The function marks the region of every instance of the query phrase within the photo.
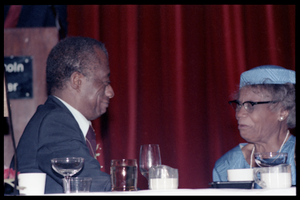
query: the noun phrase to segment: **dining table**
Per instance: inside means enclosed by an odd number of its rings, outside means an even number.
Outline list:
[[[160,190],[149,190],[127,191],[120,191],[98,192],[72,193],[67,194],[63,193],[51,194],[45,194],[45,196],[296,196],[296,187],[289,187],[291,188],[277,189],[238,189],[216,188],[208,188],[192,189],[182,188],[178,189]]]

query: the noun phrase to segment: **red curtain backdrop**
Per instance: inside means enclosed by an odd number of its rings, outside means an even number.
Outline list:
[[[109,173],[110,159],[133,158],[138,159],[140,145],[153,143],[160,144],[162,163],[179,169],[179,188],[202,188],[209,187],[208,183],[212,181],[212,171],[215,161],[226,152],[243,141],[239,134],[234,112],[227,102],[232,99],[232,95],[238,88],[240,74],[244,71],[260,65],[272,64],[295,70],[295,5],[79,5],[70,5],[68,8],[69,36],[85,36],[94,38],[104,42],[108,50],[111,73],[111,84],[115,92],[115,96],[111,101],[108,112],[92,123],[97,131],[97,140],[102,142],[102,158],[104,165],[103,171]],[[139,172],[138,187],[142,189],[147,189],[147,180]]]

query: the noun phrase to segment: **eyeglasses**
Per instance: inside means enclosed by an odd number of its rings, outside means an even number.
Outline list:
[[[240,103],[238,100],[235,100],[227,102],[232,106],[235,111],[237,112],[242,108],[240,107],[244,106],[245,110],[250,113],[253,112],[254,109],[253,106],[259,104],[278,103],[277,102],[279,101],[267,101],[259,102],[245,101],[244,103]]]

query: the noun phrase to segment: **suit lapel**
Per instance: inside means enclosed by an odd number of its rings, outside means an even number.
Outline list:
[[[78,123],[71,112],[69,110],[61,101],[54,96],[53,95],[49,95],[47,101],[46,100],[45,104],[49,103],[50,104],[55,104],[56,107],[59,107],[63,109],[63,111],[68,113],[72,116],[72,120],[74,120],[74,123],[72,124],[76,124],[76,129],[78,129],[78,132],[81,133],[81,138],[84,142],[85,144],[85,139],[80,128]]]

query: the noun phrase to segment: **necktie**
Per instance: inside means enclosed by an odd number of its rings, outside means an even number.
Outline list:
[[[4,28],[12,28],[16,27],[18,22],[22,7],[22,5],[11,5],[10,7],[4,23]]]
[[[86,137],[86,145],[88,146],[90,154],[93,157],[95,157],[96,149],[96,140],[95,133],[91,125],[90,124]]]

